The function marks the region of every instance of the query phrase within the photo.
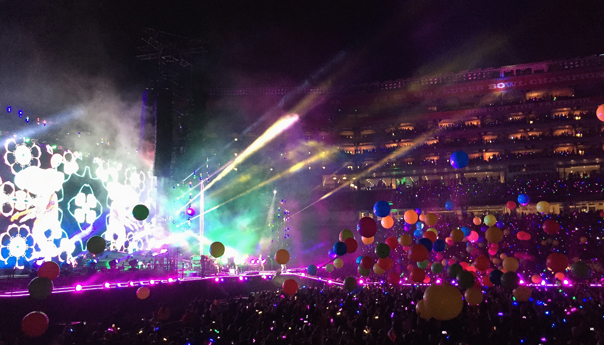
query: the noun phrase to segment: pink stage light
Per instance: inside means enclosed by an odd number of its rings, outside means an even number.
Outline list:
[[[441,284],[442,282],[440,278],[439,277],[436,281],[436,284]]]
[[[520,280],[519,284],[521,285],[525,285],[525,284],[524,280]]]
[[[106,288],[110,288],[110,284],[109,283],[105,283],[104,286]]]
[[[565,279],[563,281],[564,286],[565,285],[569,285],[569,281]]]
[[[219,278],[215,278],[215,282],[219,282]]]
[[[328,284],[332,284],[334,282],[331,280],[332,279],[328,280]]]
[[[134,282],[129,282],[129,284],[131,287],[134,286]]]
[[[77,286],[76,284],[75,291],[82,291],[82,287],[79,283]]]
[[[239,276],[239,281],[243,281],[243,276]]]
[[[150,280],[150,285],[154,285],[155,283],[155,281],[154,280]]]
[[[170,283],[174,282],[175,281],[171,278],[169,278],[168,281]]]
[[[360,279],[358,282],[359,285],[362,285],[364,283],[363,279]]]

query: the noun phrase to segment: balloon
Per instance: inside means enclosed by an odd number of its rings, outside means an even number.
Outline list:
[[[27,314],[22,320],[21,329],[24,334],[29,337],[39,337],[44,334],[47,330],[49,326],[49,320],[46,314],[40,311],[34,311]]]
[[[583,278],[581,279],[589,278],[590,274],[590,270],[588,266],[584,263],[580,261],[577,261],[571,265],[571,271],[573,275],[577,278]]]
[[[501,279],[503,275],[503,272],[499,270],[494,270],[490,273],[489,274],[489,280],[495,285],[501,285]]]
[[[469,235],[467,238],[469,242],[474,243],[478,241],[480,237],[476,231],[471,231],[470,237]]]
[[[517,238],[520,240],[529,240],[531,239],[531,235],[528,233],[524,231],[519,231],[517,234]]]
[[[538,212],[545,213],[545,214],[550,213],[550,204],[546,201],[540,201],[536,204],[536,208]]]
[[[568,261],[567,257],[563,254],[559,253],[552,253],[547,257],[546,262],[546,266],[552,270],[554,272],[563,272],[567,269],[568,265]]]
[[[490,226],[487,230],[485,234],[485,238],[491,243],[499,243],[503,238],[503,233],[501,229],[495,226]]]
[[[496,226],[501,229],[503,228],[505,224],[504,223],[503,221],[497,221]]]
[[[133,207],[132,211],[133,217],[138,220],[141,221],[145,220],[149,215],[149,209],[144,205],[140,204]]]
[[[434,263],[433,265],[432,263],[431,269],[433,273],[437,274],[443,271],[443,265],[440,263]]]
[[[559,243],[559,241],[557,240],[553,240],[552,244],[553,246],[557,246]]]
[[[364,256],[361,261],[361,262],[360,266],[366,269],[371,269],[375,263],[375,260],[372,258],[368,256]]]
[[[474,286],[475,279],[473,274],[467,271],[462,271],[458,273],[457,278],[458,286],[463,289],[468,289]]]
[[[580,243],[583,244],[587,243],[587,238],[583,236],[581,237],[580,238]]]
[[[143,300],[149,297],[150,293],[150,289],[147,287],[142,286],[144,287],[139,287],[136,292],[136,295],[138,299]]]
[[[483,222],[482,221],[479,217],[474,217],[473,220],[473,224],[475,225],[479,225]]]
[[[368,245],[372,244],[374,241],[374,237],[368,237],[370,238],[364,237],[362,237],[362,240],[363,244]]]
[[[542,280],[541,276],[540,276],[536,274],[531,277],[531,279],[532,283],[536,284],[540,284]]]
[[[554,275],[556,279],[560,280],[558,281],[563,281],[565,277],[564,273],[560,272],[559,272]]]
[[[333,247],[333,251],[336,255],[341,256],[345,255],[346,254],[348,249],[347,248],[346,244],[343,242],[336,242]]]
[[[347,238],[346,240],[345,238],[344,244],[345,244],[347,249],[347,253],[353,253],[357,251],[358,245],[357,241],[353,238]]]
[[[52,293],[53,289],[53,284],[51,280],[47,278],[43,277],[36,277],[31,280],[28,286],[28,290],[31,297],[38,300],[42,300],[47,298]]]
[[[100,254],[105,251],[106,245],[106,241],[100,236],[94,236],[90,238],[89,238],[86,245],[88,251],[93,254]]]
[[[307,269],[307,273],[310,275],[317,275],[317,269],[316,265],[309,265]]]
[[[345,242],[346,239],[350,238],[354,238],[354,236],[353,232],[349,229],[345,229],[341,231],[339,235],[339,239],[341,242]]]
[[[414,232],[414,236],[417,238],[422,238],[424,233],[421,229],[416,229]]]
[[[436,241],[437,237],[437,235],[432,231],[426,231],[425,233],[424,231],[423,237],[430,240],[431,244]]]
[[[433,249],[436,252],[441,252],[445,250],[445,246],[446,246],[445,242],[443,240],[437,239],[439,240],[434,241],[432,250]]]
[[[483,276],[482,280],[482,284],[487,287],[491,287],[495,285],[490,281],[490,278],[488,274],[487,274]]]
[[[410,250],[409,258],[413,261],[417,262],[426,260],[428,256],[428,251],[426,247],[421,244],[415,244],[411,245]]]
[[[398,239],[399,244],[402,246],[410,246],[412,243],[412,239],[409,235],[405,234],[402,234]]]
[[[530,200],[529,196],[525,194],[520,194],[517,199],[518,203],[523,206],[525,206],[529,204]]]
[[[432,249],[432,242],[430,239],[426,238],[422,238],[417,241],[417,243],[426,247],[426,248],[429,253]]]
[[[427,309],[425,305],[425,301],[423,299],[419,301],[416,306],[416,312],[420,318],[427,320],[431,318],[431,316]]]
[[[432,226],[436,224],[438,220],[438,216],[432,213],[428,213],[425,218],[426,218],[425,222],[428,226]]]
[[[442,321],[451,320],[459,315],[463,307],[463,299],[459,290],[455,287],[447,283],[441,284],[443,285],[434,284],[427,288],[424,294],[424,304],[429,314],[436,319]]]
[[[462,227],[460,230],[462,231],[465,237],[469,236],[471,233],[471,229],[468,227]]]
[[[370,274],[370,270],[362,267],[360,266],[359,265],[358,270],[359,274],[362,276],[368,276]]]
[[[484,217],[484,221],[482,222],[488,226],[494,226],[497,222],[497,220],[495,216],[491,215],[488,215]]]
[[[457,229],[453,229],[450,236],[453,241],[456,242],[461,242],[464,238],[465,237],[464,234],[461,230]]]
[[[358,283],[355,277],[349,276],[344,279],[344,286],[347,291],[351,292],[357,288],[358,287]]]
[[[360,256],[358,256],[356,260],[356,264],[359,265],[360,265],[363,257],[362,255]]]
[[[558,233],[560,229],[561,228],[559,223],[552,219],[548,219],[546,220],[545,220],[542,226],[544,231],[548,234],[553,235]]]
[[[465,298],[466,302],[470,305],[476,305],[480,304],[483,300],[483,296],[482,292],[479,288],[473,287],[466,289],[465,296]]]
[[[389,256],[391,251],[389,246],[387,244],[383,243],[380,243],[376,246],[375,251],[376,255],[380,258],[384,258]]]
[[[47,261],[42,263],[38,270],[38,277],[41,277],[50,279],[51,281],[57,278],[60,274],[60,268],[58,264],[54,262],[50,261]]]
[[[419,268],[414,268],[411,273],[411,280],[416,283],[422,283],[425,277],[425,273],[423,269]]]
[[[455,279],[459,274],[459,273],[463,271],[463,267],[459,264],[457,263],[456,263],[449,265],[449,266],[447,270],[449,277]]]
[[[396,237],[391,236],[391,237],[386,238],[385,243],[391,250],[397,249],[395,248],[399,245],[398,244]]]
[[[417,266],[422,269],[423,269],[427,268],[429,261],[428,263],[428,259],[425,260],[420,262],[417,262]]]
[[[374,204],[374,214],[379,217],[385,217],[389,215],[391,210],[391,208],[388,202],[384,201],[379,201]]]
[[[598,107],[596,111],[596,114],[599,120],[604,122],[604,104],[603,104],[599,106]]]
[[[340,258],[336,258],[333,262],[334,267],[338,269],[343,267],[344,263],[342,259]]]
[[[281,249],[277,251],[275,256],[275,260],[277,263],[282,265],[287,264],[288,261],[289,263],[290,258],[290,254],[287,250],[283,249]]]
[[[388,229],[393,227],[394,225],[394,221],[392,217],[388,216],[385,217],[381,219],[381,224],[384,228]]]
[[[330,250],[329,248],[328,255],[329,257],[333,259],[337,258],[338,257],[337,254],[334,253],[333,248],[331,248]]]
[[[388,271],[389,270],[393,267],[394,263],[392,259],[388,258],[379,258],[377,262],[378,266],[384,270],[384,271]]]
[[[455,205],[452,201],[447,201],[445,204],[445,209],[450,211],[454,209]]]
[[[418,220],[418,214],[413,210],[407,210],[404,214],[404,219],[406,223],[411,224],[415,224]]]
[[[335,270],[335,266],[331,264],[327,264],[325,267],[326,272],[330,273],[334,271]]]
[[[524,302],[528,301],[530,299],[532,292],[531,288],[527,286],[519,286],[513,290],[513,295],[516,299],[517,301]]]
[[[377,230],[377,225],[375,221],[370,217],[364,217],[359,220],[359,221],[357,225],[357,229],[359,233],[362,237],[370,238],[374,236],[376,234]]]
[[[392,285],[398,285],[400,281],[400,277],[398,273],[394,272],[390,272],[388,275],[388,283]]]
[[[293,279],[288,279],[283,282],[282,288],[285,295],[291,296],[295,295],[298,290],[298,283]]]
[[[451,154],[450,159],[450,163],[453,168],[457,169],[461,169],[467,166],[469,162],[469,158],[468,154],[462,151],[456,151]]]
[[[380,275],[378,274],[383,274],[385,272],[377,263],[373,265],[373,270],[376,274]]]
[[[516,208],[516,203],[513,201],[509,201],[506,203],[506,207],[510,210],[512,210]]]
[[[511,272],[515,272],[518,269],[519,265],[518,261],[516,258],[512,257],[506,257],[503,261],[503,268],[507,271]]]
[[[419,214],[419,221],[421,222],[425,222],[426,219],[426,215],[424,214]]]
[[[481,271],[485,271],[489,268],[490,264],[489,259],[486,257],[482,255],[479,256],[475,258],[474,266],[477,270]]]
[[[218,258],[224,255],[225,250],[225,246],[220,242],[213,242],[210,246],[210,255],[211,255],[216,258]],[[288,253],[288,259],[286,260],[289,260],[289,255]],[[279,254],[279,251],[276,253]]]
[[[517,288],[519,283],[519,279],[518,275],[514,272],[505,272],[501,277],[501,286],[507,289],[513,290],[513,289]]]

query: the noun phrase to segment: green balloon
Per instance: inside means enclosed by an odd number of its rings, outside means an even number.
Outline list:
[[[375,251],[376,255],[380,258],[385,258],[389,256],[391,250],[390,249],[390,248],[387,244],[383,243],[379,243],[376,247]]]
[[[456,263],[454,264],[449,266],[447,271],[449,275],[449,277],[455,279],[459,273],[463,271],[463,267],[460,264]]]
[[[457,278],[458,286],[463,289],[468,289],[474,286],[475,279],[473,275],[469,272],[464,270],[462,272],[458,273]]]
[[[368,269],[362,268],[364,267],[359,266],[358,269],[359,274],[362,276],[368,276],[370,274],[370,270]]]
[[[571,271],[574,276],[578,278],[583,278],[581,279],[589,278],[590,274],[590,270],[588,266],[584,263],[580,261],[576,262],[571,265]]]
[[[134,218],[140,221],[145,220],[149,215],[149,210],[145,205],[139,204],[134,207],[132,211]]]
[[[210,246],[210,253],[213,257],[218,258],[222,256],[225,252],[225,248],[224,245],[220,242],[213,242]]]
[[[100,236],[94,236],[87,240],[87,242],[86,247],[89,252],[93,254],[100,254],[105,251],[106,245],[106,241]]]
[[[344,286],[347,291],[351,292],[357,288],[358,286],[358,284],[356,278],[350,276],[344,279]]]
[[[51,280],[47,278],[41,277],[36,277],[30,281],[28,288],[30,296],[35,299],[39,300],[43,300],[47,298],[52,293],[53,289],[53,284]]]
[[[439,263],[434,263],[431,267],[432,272],[436,274],[442,272],[443,268],[443,265]]]
[[[420,262],[417,262],[417,266],[420,268],[425,269],[428,265],[428,259],[425,260]]]
[[[501,277],[501,286],[505,288],[506,289],[512,290],[519,286],[519,278],[516,272],[505,272]]]

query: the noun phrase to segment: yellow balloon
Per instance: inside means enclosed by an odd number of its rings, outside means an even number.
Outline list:
[[[412,243],[413,242],[411,236],[407,234],[402,234],[398,239],[399,244],[402,246],[410,246]]]
[[[503,234],[502,230],[495,226],[490,226],[485,233],[485,237],[489,243],[499,243],[503,238]],[[486,220],[485,223],[486,225]]]
[[[479,217],[475,217],[474,219],[473,217],[473,224],[475,225],[479,225],[483,222],[482,221]]]
[[[388,229],[394,226],[394,221],[392,217],[388,216],[385,217],[381,219],[381,224],[384,228]]]
[[[373,271],[377,274],[383,274],[385,272],[376,262],[373,267]]]
[[[465,237],[463,231],[462,231],[459,229],[453,229],[450,236],[454,242],[461,242],[464,238]]]
[[[503,261],[503,266],[506,271],[510,272],[514,272],[518,269],[519,265],[519,264],[516,258],[512,257],[506,257]]]
[[[430,228],[426,231],[434,232],[437,236],[438,235],[438,231],[434,228]]]
[[[546,214],[550,213],[550,204],[546,201],[540,201],[536,204],[536,208],[538,212],[544,213]]]
[[[368,237],[370,238],[362,237],[362,242],[367,245],[372,244],[374,241],[374,237]]]
[[[484,217],[484,221],[485,225],[490,226],[494,226],[497,222],[497,220],[495,216],[493,215],[488,215]]]
[[[342,259],[340,258],[336,258],[333,263],[334,267],[338,269],[343,267],[344,263]]]
[[[527,286],[520,286],[513,290],[513,295],[516,299],[517,300],[521,302],[525,302],[528,301],[531,296],[532,292],[531,288]]]
[[[447,283],[440,285],[434,284],[427,288],[424,294],[424,303],[429,314],[436,319],[443,321],[450,320],[458,316],[462,310],[463,306],[463,299],[459,289]]]
[[[330,264],[328,264],[325,266],[325,270],[329,273],[333,272],[335,268],[334,265]]]
[[[428,213],[425,218],[425,222],[428,226],[432,226],[436,224],[438,220],[438,218],[435,214],[431,213]]]
[[[480,304],[483,300],[483,295],[481,289],[479,289],[475,287],[470,287],[472,288],[467,289],[465,293],[465,298],[466,302],[470,305],[476,305]]]
[[[427,320],[431,318],[431,316],[427,309],[425,305],[425,301],[423,299],[419,301],[416,306],[416,311],[419,316],[423,319]]]

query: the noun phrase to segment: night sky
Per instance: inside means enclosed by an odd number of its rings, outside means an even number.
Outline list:
[[[0,99],[20,101],[37,97],[37,106],[54,107],[58,103],[71,101],[82,80],[104,80],[122,92],[137,94],[148,84],[148,64],[135,59],[145,26],[201,40],[207,51],[200,58],[205,87],[266,86],[294,86],[308,79],[338,54],[346,54],[325,76],[339,75],[335,83],[345,84],[385,80],[422,75],[604,53],[604,3],[600,1],[506,1],[506,6],[486,1],[169,1],[9,0],[0,1]],[[73,80],[79,80],[76,86],[70,85]]]

